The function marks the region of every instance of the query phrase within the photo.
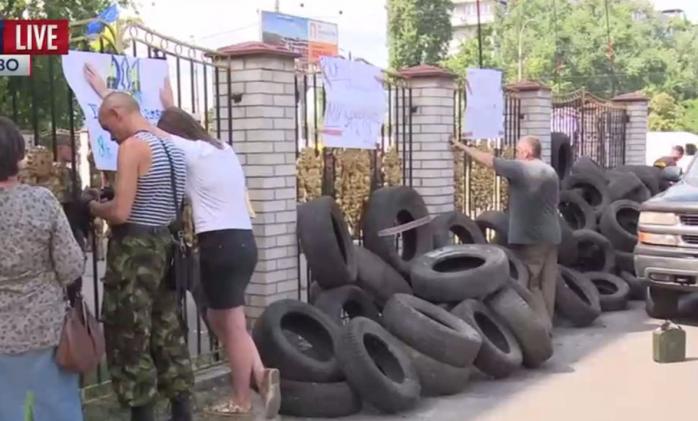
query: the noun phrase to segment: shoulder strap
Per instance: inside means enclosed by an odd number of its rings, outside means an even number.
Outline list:
[[[171,187],[173,202],[176,214],[176,222],[180,223],[182,219],[181,210],[180,206],[178,206],[178,201],[175,172],[174,165],[169,149],[166,146],[163,140],[158,137],[157,138],[164,150],[170,165],[170,175]]]

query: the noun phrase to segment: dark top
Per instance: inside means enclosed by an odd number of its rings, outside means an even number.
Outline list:
[[[509,180],[509,243],[525,245],[536,244],[559,244],[561,240],[558,206],[559,198],[559,180],[556,172],[551,166],[540,160],[523,161],[494,158],[494,167],[497,174]]]

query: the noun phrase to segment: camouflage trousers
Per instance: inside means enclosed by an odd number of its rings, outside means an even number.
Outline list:
[[[168,232],[160,234],[128,235],[110,238],[107,256],[107,266],[104,284],[102,315],[104,326],[108,364],[113,388],[121,404],[132,407],[146,404],[154,400],[159,391],[161,397],[170,398],[190,391],[193,385],[193,372],[181,322],[178,315],[176,294],[167,284],[165,280],[173,242]]]

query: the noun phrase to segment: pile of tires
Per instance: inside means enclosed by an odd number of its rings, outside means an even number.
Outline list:
[[[627,307],[628,300],[644,300],[647,294],[647,287],[636,278],[633,260],[633,250],[637,241],[637,228],[640,204],[661,191],[661,173],[657,168],[646,166],[623,166],[606,170],[589,158],[581,157],[571,167],[567,175],[562,178],[559,210],[563,220],[563,241],[560,247],[559,260],[561,267],[556,296],[557,313],[577,326],[585,326],[593,322],[600,312],[622,310]]]

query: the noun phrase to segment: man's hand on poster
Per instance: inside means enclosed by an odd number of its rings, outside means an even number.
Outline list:
[[[173,92],[169,77],[166,77],[163,86],[160,90],[160,97],[163,108],[166,109],[175,105],[174,100]]]
[[[84,74],[86,79],[88,83],[99,96],[100,98],[104,98],[109,92],[109,90],[103,78],[99,74],[97,70],[90,63],[86,63],[84,67]]]

